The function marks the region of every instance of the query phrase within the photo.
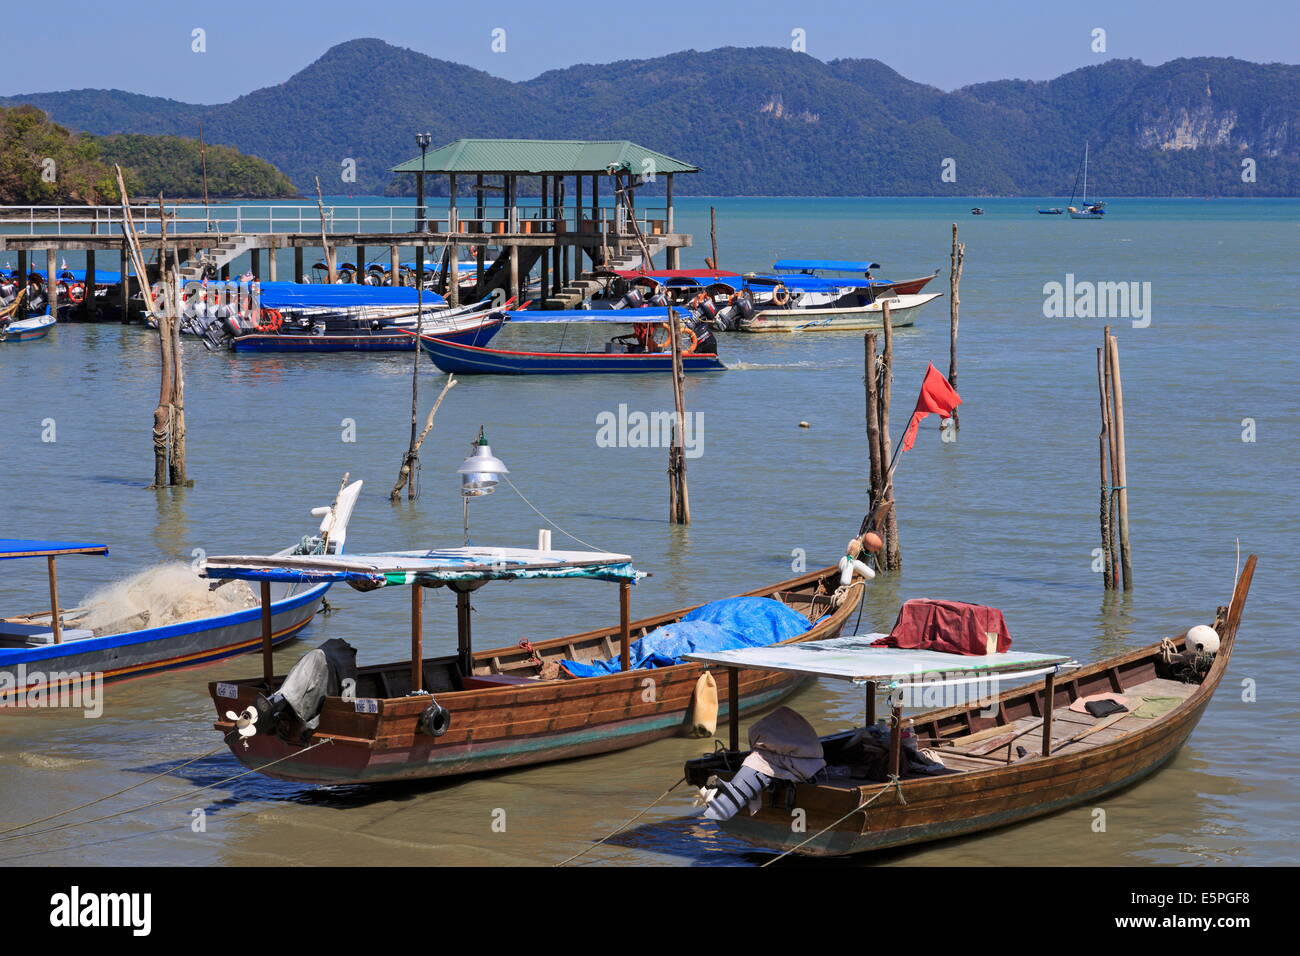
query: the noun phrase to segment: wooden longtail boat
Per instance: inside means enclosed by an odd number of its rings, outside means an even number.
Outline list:
[[[932,747],[951,774],[866,780],[826,778],[832,782],[797,783],[779,780],[761,795],[762,805],[752,817],[744,809],[722,825],[727,831],[759,847],[811,856],[836,856],[923,842],[997,828],[1098,799],[1146,778],[1168,763],[1194,730],[1227,669],[1256,563],[1251,555],[1238,580],[1230,606],[1218,608],[1214,628],[1220,638],[1218,652],[1198,683],[1175,680],[1171,664],[1186,648],[1186,635],[1113,657],[1071,672],[1063,681],[1050,674],[1044,680],[999,694],[992,709],[986,702],[925,712],[913,718],[916,737],[923,747]],[[1068,710],[1073,700],[1100,693],[1180,698],[1174,709],[1149,719],[1126,713],[1098,718]],[[739,749],[737,724],[732,723],[730,748],[686,763],[687,781],[703,788],[712,776],[728,780],[748,753]],[[897,775],[901,721],[900,707],[891,707],[890,770]],[[825,758],[832,766],[855,732],[821,738]],[[794,808],[806,811],[806,829],[795,834],[791,824]],[[868,723],[874,723],[874,686],[868,681]],[[734,673],[740,665],[724,662]],[[698,661],[710,655],[687,655]]]
[[[344,557],[343,561],[254,558],[208,558],[208,576],[304,581],[343,580],[361,588],[416,582],[412,589],[412,653],[409,661],[356,668],[354,696],[326,696],[310,731],[292,711],[277,725],[257,712],[287,679],[272,673],[267,652],[262,677],[209,685],[218,718],[214,727],[226,735],[235,756],[246,766],[283,779],[324,784],[369,783],[484,772],[623,749],[681,733],[703,666],[687,663],[650,669],[630,669],[628,650],[633,641],[682,617],[690,608],[629,621],[630,588],[637,575],[627,556],[600,553],[451,548],[446,551]],[[469,593],[489,581],[528,577],[595,577],[620,584],[619,624],[554,639],[476,651],[471,646]],[[773,597],[807,617],[813,626],[790,642],[837,636],[863,597],[862,578],[840,589],[840,569],[830,567],[751,592],[748,596]],[[424,657],[421,598],[426,586],[446,585],[457,594],[458,652],[452,656]],[[810,677],[754,670],[744,675],[730,700],[739,713],[767,707],[791,694]],[[622,670],[601,677],[554,678],[559,660],[588,662],[619,657]]]

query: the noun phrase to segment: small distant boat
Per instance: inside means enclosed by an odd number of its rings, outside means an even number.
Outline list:
[[[938,293],[921,294],[920,290],[939,273],[902,282],[875,278],[871,270],[879,268],[879,264],[868,260],[780,260],[773,265],[775,275],[746,274],[745,279],[752,307],[737,313],[731,325],[735,330],[748,333],[771,332],[860,330],[883,328],[884,302],[890,303],[891,324],[897,326],[912,325],[923,305],[938,297]]]
[[[984,210],[979,207],[974,207],[970,210],[972,215],[984,215]]]
[[[1076,207],[1074,203],[1074,194],[1072,190],[1071,201],[1067,208],[1071,219],[1102,219],[1105,215],[1105,202],[1095,200],[1091,202],[1086,199],[1087,187],[1088,165],[1089,150],[1086,142],[1082,168],[1082,175],[1083,185],[1080,202],[1080,206]],[[1079,179],[1076,175],[1076,187]]]
[[[1040,215],[1064,215],[1064,209],[1057,207],[1052,207],[1050,208],[1038,208],[1037,213]]]
[[[0,316],[0,342],[25,342],[44,338],[56,323],[55,319],[50,313],[22,319],[11,319]]]
[[[617,310],[523,311],[498,314],[514,323],[630,324],[631,332],[608,339],[599,350],[511,350],[464,344],[436,334],[421,334],[421,343],[440,371],[458,374],[561,374],[669,372],[673,366],[669,326],[669,309],[645,308]],[[716,354],[716,340],[707,324],[693,315],[679,319],[682,332],[681,361],[685,372],[713,371],[726,369]]]
[[[261,592],[265,603],[260,611],[254,602],[234,611],[149,626],[150,611],[136,612],[130,621],[91,626],[87,608],[63,608],[58,601],[56,559],[68,555],[108,555],[104,544],[0,538],[0,559],[45,558],[48,566],[51,606],[48,611],[0,619],[0,705],[22,705],[35,694],[71,691],[90,680],[114,681],[195,665],[290,641],[310,622],[320,608],[330,582],[310,584],[273,583]],[[282,558],[293,555],[329,557],[342,555],[347,527],[363,482],[347,483],[346,476],[333,505],[316,509],[312,513],[323,518],[318,533],[277,554]],[[134,624],[122,630],[113,625]]]

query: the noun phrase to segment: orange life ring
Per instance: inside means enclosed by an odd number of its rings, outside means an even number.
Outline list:
[[[656,351],[667,351],[671,344],[671,331],[668,323],[662,323],[651,328],[649,339]],[[686,352],[693,352],[698,344],[698,338],[695,332],[685,325],[679,325],[681,332],[690,337],[690,346],[682,351]],[[664,334],[661,340],[657,333],[662,330]]]
[[[273,309],[263,309],[261,312],[262,322],[254,328],[256,332],[263,333],[269,333],[278,332],[282,325],[282,315],[279,310]]]
[[[783,307],[789,304],[791,297],[789,290],[782,284],[775,286],[772,295],[773,304],[779,307]]]
[[[85,285],[78,283],[71,286],[68,290],[68,298],[74,304],[81,304],[85,298]]]

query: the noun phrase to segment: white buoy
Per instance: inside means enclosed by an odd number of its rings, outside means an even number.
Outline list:
[[[1213,628],[1205,625],[1197,625],[1188,630],[1186,637],[1186,646],[1189,651],[1207,654],[1217,654],[1220,646],[1220,637]]]

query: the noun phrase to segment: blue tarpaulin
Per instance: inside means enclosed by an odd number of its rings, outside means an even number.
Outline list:
[[[417,290],[412,287],[390,287],[348,283],[342,284],[275,282],[261,282],[260,287],[260,306],[271,308],[320,307],[344,308],[368,306],[387,307],[409,305],[413,307],[417,305]],[[445,298],[426,289],[423,298],[424,306],[429,307],[444,305]],[[207,286],[210,290],[228,286],[232,291],[240,286],[234,282],[208,281]],[[192,281],[185,284],[186,289],[202,282]]]
[[[686,654],[749,647],[761,647],[786,640],[810,629],[812,625],[806,617],[773,599],[756,597],[735,597],[712,602],[687,613],[681,621],[661,627],[630,645],[629,652],[631,669],[647,669],[678,664]],[[564,660],[560,664],[575,677],[599,676],[619,672],[621,667],[620,657],[586,663]]]

